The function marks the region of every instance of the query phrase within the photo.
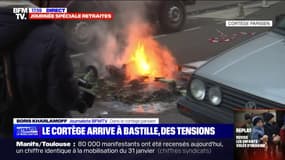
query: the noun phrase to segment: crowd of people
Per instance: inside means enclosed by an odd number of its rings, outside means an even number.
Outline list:
[[[261,157],[265,157],[268,159],[274,160],[279,158],[276,158],[281,156],[281,157],[285,158],[285,117],[284,115],[283,122],[278,124],[275,117],[272,113],[268,112],[266,112],[261,115],[256,115],[247,113],[244,118],[245,118],[246,123],[244,127],[249,128],[251,128],[250,139],[252,140],[256,140],[259,142],[257,143],[265,144],[266,147],[261,149],[254,149],[250,150],[249,157],[256,157],[257,155]],[[279,151],[282,154],[278,154]],[[279,125],[282,124],[281,126]]]

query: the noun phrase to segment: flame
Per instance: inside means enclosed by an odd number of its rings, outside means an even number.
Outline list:
[[[134,79],[143,76],[153,79],[156,77],[158,77],[173,78],[177,68],[176,62],[171,53],[166,48],[161,46],[157,41],[152,38],[152,36],[148,36],[147,38],[144,38],[133,43],[132,47],[129,48],[128,52],[129,52],[126,57],[127,61],[127,68],[126,73],[128,78],[130,79]]]
[[[146,23],[140,21],[136,21],[130,24],[125,29],[125,31],[127,36],[125,37],[126,41],[126,46],[124,46],[124,49],[119,56],[109,63],[119,66],[125,65],[125,71],[127,78],[127,80],[131,80],[136,79],[142,77],[148,77],[149,79],[153,79],[157,77],[171,78],[175,78],[175,73],[177,73],[177,66],[175,58],[173,57],[171,53],[166,47],[162,45],[153,37],[152,26]],[[106,59],[110,60],[113,58],[107,55]]]
[[[145,52],[145,48],[144,45],[139,42],[137,47],[135,51],[134,52],[131,57],[131,61],[134,62],[135,68],[134,68],[138,73],[139,75],[148,76],[153,74],[151,72],[152,68],[150,62],[149,64],[149,59],[146,54]]]

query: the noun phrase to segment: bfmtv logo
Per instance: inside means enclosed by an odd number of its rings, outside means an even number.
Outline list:
[[[27,16],[26,16],[28,13],[28,8],[13,8],[13,12],[16,16],[17,20],[27,20]]]

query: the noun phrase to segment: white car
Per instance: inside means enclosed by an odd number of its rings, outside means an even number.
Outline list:
[[[276,18],[277,25],[269,32],[257,36],[252,39],[226,51],[210,60],[195,71],[193,73],[190,80],[187,95],[179,100],[177,104],[178,109],[181,113],[189,115],[198,122],[233,123],[233,110],[248,109],[259,109],[280,108],[285,109],[285,35],[285,20],[284,15],[281,15]]]

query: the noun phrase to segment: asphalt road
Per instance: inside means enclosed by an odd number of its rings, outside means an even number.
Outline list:
[[[258,34],[269,30],[271,28],[233,28],[225,27],[225,20],[230,20],[235,19],[239,9],[235,8],[207,13],[199,15],[189,16],[187,22],[183,31],[178,33],[158,35],[157,39],[158,41],[168,47],[176,58],[178,63],[181,64],[201,60],[205,60],[214,56],[248,39],[252,38],[252,36],[241,36],[229,42],[213,43],[209,43],[209,38],[219,37],[219,31],[220,31],[229,36],[235,33],[243,32],[250,33],[254,32]],[[284,15],[285,2],[280,2],[268,8],[261,8],[259,3],[256,5],[250,5],[249,8],[245,9],[245,14],[252,13],[247,15],[245,19],[248,20],[255,20],[259,19],[266,20],[270,20],[275,19],[275,16],[283,13]]]
[[[235,19],[239,13],[237,8],[231,8],[229,9],[224,9],[205,13],[197,15],[192,15],[187,17],[187,22],[183,31],[177,33],[156,35],[156,38],[159,42],[167,47],[173,54],[179,64],[183,64],[200,60],[205,60],[217,55],[230,48],[253,37],[253,36],[267,31],[271,28],[231,28],[225,27],[225,20],[230,20]],[[178,112],[176,108],[175,103],[171,104],[151,104],[143,106],[139,105],[130,106],[126,106],[116,103],[102,103],[96,102],[93,107],[88,110],[85,114],[80,114],[76,112],[72,112],[74,117],[149,117],[159,117],[161,123],[196,123],[190,117],[186,117]],[[268,8],[262,8],[260,3],[247,5],[245,7],[245,19],[250,20],[255,20],[259,19],[266,20],[272,20],[277,15],[284,13],[285,2],[270,2],[271,6]],[[220,38],[221,33],[230,37],[235,34],[238,34],[235,39],[229,40],[229,41],[225,39],[221,42],[216,43],[212,41],[215,38]]]

